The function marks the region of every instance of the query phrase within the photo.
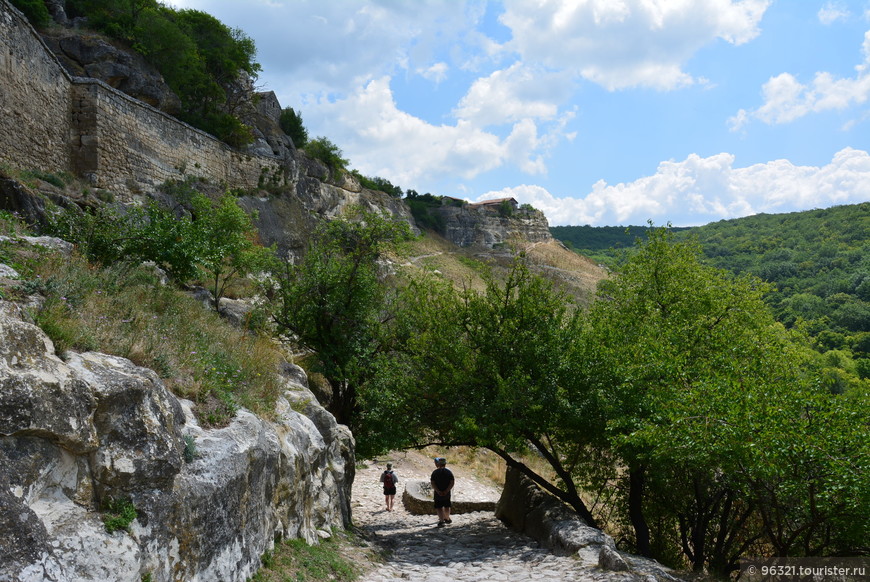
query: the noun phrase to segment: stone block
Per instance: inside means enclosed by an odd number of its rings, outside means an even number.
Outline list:
[[[432,488],[428,481],[407,481],[402,497],[403,505],[408,512],[417,515],[430,515],[435,513]],[[454,489],[451,501],[451,513],[455,515],[480,511],[495,512],[496,501],[491,499],[482,499],[470,497],[459,490]]]

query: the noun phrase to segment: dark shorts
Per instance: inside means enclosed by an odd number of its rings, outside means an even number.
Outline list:
[[[384,495],[387,496],[392,495],[396,495],[397,489],[394,485],[393,487],[386,488],[385,486],[384,491]]]
[[[436,494],[434,497],[434,506],[436,509],[439,508],[451,507],[451,498],[450,494],[444,496],[440,496]]]

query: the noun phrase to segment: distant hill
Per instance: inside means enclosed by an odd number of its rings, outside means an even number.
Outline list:
[[[824,209],[782,214],[761,214],[743,218],[724,220],[698,227],[678,229],[677,237],[697,239],[709,264],[738,273],[748,272],[776,285],[777,289],[766,298],[780,321],[789,326],[802,322],[813,337],[820,351],[841,350],[850,352],[855,359],[870,358],[870,202]],[[620,256],[626,254],[636,238],[643,238],[649,227],[578,227],[551,227],[552,235],[579,253],[618,270]]]

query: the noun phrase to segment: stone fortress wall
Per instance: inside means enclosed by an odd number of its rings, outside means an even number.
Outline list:
[[[140,191],[186,175],[203,176],[232,188],[255,188],[264,172],[272,173],[281,166],[281,158],[246,153],[233,149],[212,136],[178,120],[95,79],[70,77],[23,15],[5,0],[0,0],[0,162],[21,169],[71,173],[89,180],[94,187],[107,189],[124,199]]]

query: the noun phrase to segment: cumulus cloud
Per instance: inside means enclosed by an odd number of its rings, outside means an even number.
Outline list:
[[[543,211],[552,225],[641,225],[652,219],[656,224],[672,223],[676,226],[698,225],[723,218],[734,218],[759,213],[781,213],[863,202],[870,199],[870,155],[865,151],[845,148],[834,155],[831,162],[822,167],[797,166],[784,159],[735,169],[733,155],[725,153],[703,158],[694,154],[679,162],[670,161],[661,163],[656,173],[632,182],[612,185],[600,180],[584,198],[557,198],[544,188],[534,185],[524,185],[485,193],[480,199],[514,196],[520,203],[528,203]]]
[[[611,90],[639,86],[668,90],[700,82],[682,69],[685,63],[702,47],[719,39],[737,45],[747,42],[759,34],[759,23],[771,0],[715,0],[707,2],[689,2],[682,0],[543,0],[533,3],[522,0],[507,0],[505,12],[499,20],[513,32],[513,40],[507,45],[520,54],[525,61],[537,62],[554,69],[568,71]]]
[[[454,112],[457,118],[472,121],[482,126],[513,122],[526,118],[551,119],[557,117],[559,104],[567,100],[571,95],[573,88],[570,76],[560,73],[541,71],[517,62],[507,69],[496,71],[488,76],[477,79],[463,98]]]
[[[439,83],[447,78],[449,67],[446,62],[438,62],[427,68],[418,70],[418,73],[423,77],[436,83]]]
[[[434,125],[398,109],[392,94],[389,77],[383,77],[370,82],[362,89],[341,100],[325,100],[308,108],[308,117],[337,143],[342,144],[343,152],[363,174],[383,176],[405,187],[414,187],[422,183],[433,182],[445,175],[455,175],[467,179],[511,163],[531,175],[545,171],[542,155],[555,139],[550,133],[539,134],[539,127],[532,119],[523,119],[516,122],[505,137],[481,129],[478,125],[462,120],[454,124]],[[551,131],[560,131],[568,113]]]
[[[791,73],[782,73],[769,79],[762,88],[763,104],[755,110],[742,109],[728,121],[732,130],[742,129],[751,119],[757,119],[767,124],[779,124],[788,123],[810,114],[833,110],[844,110],[865,103],[870,95],[870,31],[866,31],[862,48],[863,61],[855,67],[856,73],[854,77],[838,78],[827,72],[818,72],[810,84],[803,84]]]

